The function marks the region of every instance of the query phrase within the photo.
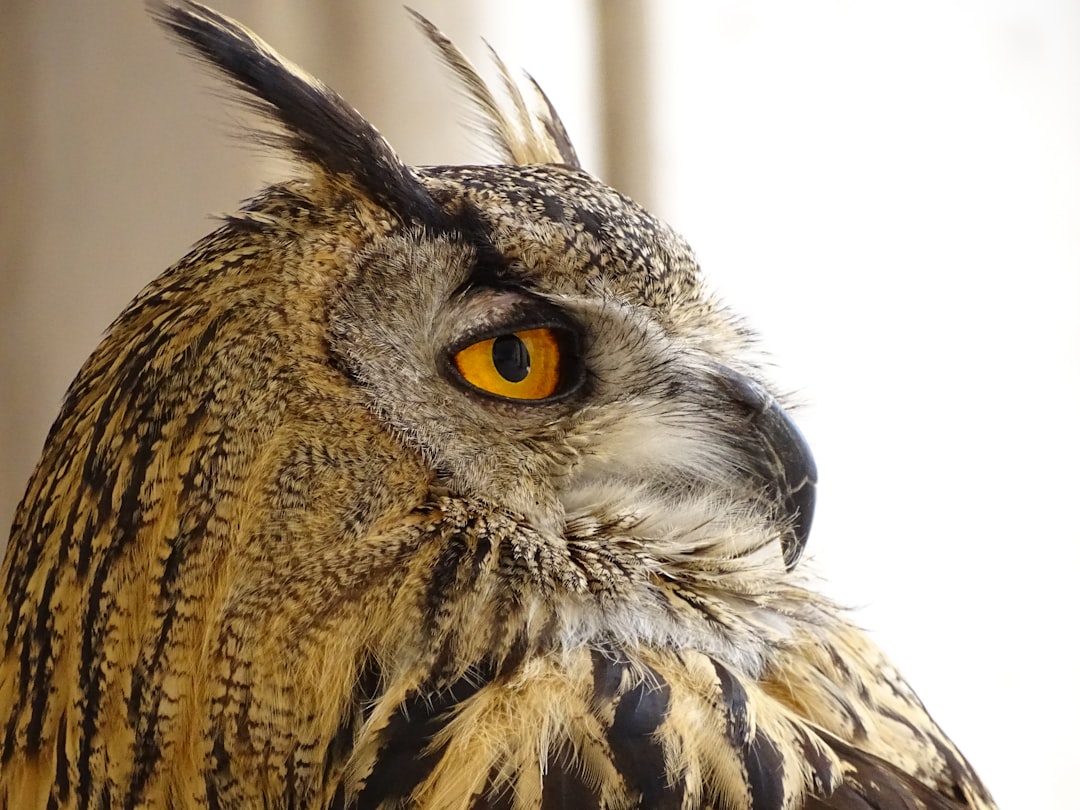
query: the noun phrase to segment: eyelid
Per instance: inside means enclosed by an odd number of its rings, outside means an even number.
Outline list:
[[[563,322],[550,319],[528,319],[498,325],[494,324],[484,324],[468,330],[450,344],[448,354],[452,356],[471,345],[487,340],[493,340],[501,336],[539,329],[547,329],[568,332],[574,331]]]
[[[475,295],[455,309],[454,315],[461,331],[450,343],[448,351],[453,354],[465,347],[482,340],[522,331],[544,328],[557,329],[576,333],[580,331],[575,321],[562,310],[546,301],[516,292],[485,290]]]

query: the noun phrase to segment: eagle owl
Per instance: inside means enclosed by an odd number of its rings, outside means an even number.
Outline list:
[[[538,86],[523,94],[507,75],[505,107],[447,38],[417,18],[485,116],[503,163],[481,166],[408,167],[356,110],[237,23],[190,1],[153,9],[173,35],[231,81],[269,122],[258,138],[292,155],[299,174],[251,199],[129,304],[71,385],[13,523],[0,604],[0,808],[149,808],[993,808],[986,790],[885,657],[807,582],[798,562],[811,525],[816,472],[808,446],[752,361],[750,332],[703,291],[694,255],[679,236],[636,204],[583,172],[562,124]]]

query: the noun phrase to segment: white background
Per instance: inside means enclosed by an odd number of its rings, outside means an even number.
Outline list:
[[[809,547],[832,595],[861,608],[857,616],[896,660],[941,724],[971,759],[1003,808],[1076,808],[1080,679],[1077,586],[1080,560],[1080,3],[1045,0],[858,2],[655,3],[654,22],[658,33],[656,139],[663,152],[657,208],[692,241],[717,290],[759,329],[779,368],[776,376],[809,403],[799,416],[821,468],[818,511]]]

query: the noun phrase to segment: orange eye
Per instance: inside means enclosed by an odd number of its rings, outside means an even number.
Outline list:
[[[506,398],[524,400],[540,400],[553,396],[560,384],[561,349],[555,331],[546,327],[510,333],[471,344],[455,354],[453,360],[462,377],[469,383],[482,391]]]

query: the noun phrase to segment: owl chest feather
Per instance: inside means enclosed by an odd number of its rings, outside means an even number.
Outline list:
[[[846,766],[829,741],[862,737],[883,749],[915,738],[902,721],[882,725],[882,710],[912,709],[908,695],[838,699],[836,664],[829,655],[804,659],[803,647],[821,646],[850,667],[844,677],[857,683],[871,664],[852,652],[845,625],[822,626],[822,616],[790,595],[769,624],[733,623],[717,594],[681,595],[640,563],[642,554],[573,540],[554,545],[510,516],[443,496],[416,512],[410,534],[382,576],[371,577],[363,598],[336,604],[333,618],[300,627],[280,626],[296,659],[283,667],[283,646],[266,637],[262,646],[221,655],[231,673],[251,673],[242,701],[263,707],[240,721],[226,699],[212,727],[236,772],[260,772],[277,793],[304,792],[350,806],[485,807],[512,800],[520,807],[798,807],[811,792],[826,797],[839,787]],[[784,654],[736,661],[726,657],[725,632],[753,635]],[[220,756],[208,745],[207,769],[220,773]],[[776,646],[778,625],[788,639]],[[915,740],[929,749],[942,741]]]

